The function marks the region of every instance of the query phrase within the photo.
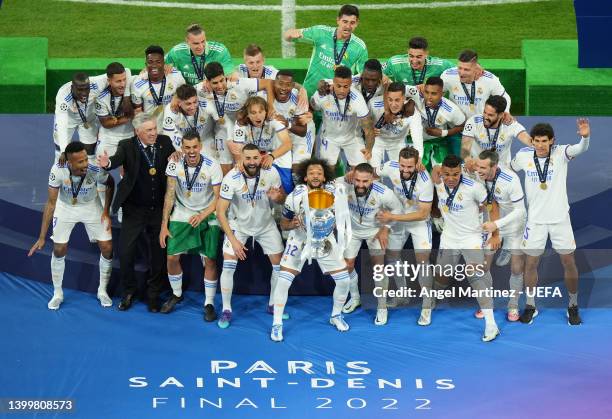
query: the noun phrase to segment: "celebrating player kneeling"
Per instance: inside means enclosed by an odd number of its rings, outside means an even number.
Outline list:
[[[49,224],[53,217],[53,232],[51,239],[54,243],[51,259],[51,270],[54,293],[48,304],[48,309],[57,310],[63,301],[62,285],[69,237],[76,223],[82,222],[90,239],[98,242],[101,253],[99,262],[100,280],[97,297],[103,307],[112,307],[112,301],[108,295],[106,289],[112,270],[112,240],[109,210],[114,190],[114,182],[112,176],[98,167],[88,164],[88,155],[84,144],[80,142],[71,142],[65,147],[66,165],[55,164],[52,168],[49,177],[48,199],[45,208],[39,238],[30,250],[28,256],[32,256],[37,250],[41,250],[44,246]],[[105,200],[103,208],[98,195],[98,190],[105,190]]]

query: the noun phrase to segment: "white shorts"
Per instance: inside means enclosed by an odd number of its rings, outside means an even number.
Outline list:
[[[273,255],[282,253],[284,248],[281,236],[275,224],[273,223],[256,235],[249,235],[233,229],[236,238],[241,242],[246,245],[247,241],[252,237],[252,240],[257,241],[263,249],[264,254],[269,255]],[[223,244],[223,253],[233,256],[235,256],[235,254],[232,247],[226,235]]]
[[[365,240],[371,255],[375,255],[384,254],[382,248],[378,239],[373,237],[366,239],[358,238],[353,235],[344,252],[344,259],[352,259],[356,258],[361,248],[361,244]]]
[[[372,151],[372,156],[369,162],[373,167],[377,167],[388,160],[399,161],[399,153],[401,149],[405,147],[405,142],[397,141],[391,145],[377,139],[374,144]],[[387,157],[385,160],[385,154],[386,153]]]
[[[500,236],[502,240],[502,249],[510,251],[512,255],[522,255],[521,244],[523,240],[523,231],[519,230],[512,232],[500,232]],[[493,251],[490,249],[490,245],[485,245],[485,253],[488,255],[493,254],[497,251]],[[488,239],[488,234],[485,238],[485,244]]]
[[[99,123],[97,117],[95,120],[89,122],[89,128],[86,129],[83,124],[75,125],[70,124],[61,132],[54,127],[53,137],[56,144],[58,144],[58,138],[67,138],[70,143],[73,138],[75,132],[78,132],[78,139],[81,143],[86,144],[95,144],[98,139]]]
[[[524,231],[520,248],[526,254],[532,256],[538,256],[543,255],[548,237],[550,237],[553,249],[560,254],[569,254],[574,252],[576,248],[573,231],[569,214],[566,217],[563,221],[553,224],[542,224],[530,223],[528,220]]]
[[[307,133],[307,136],[303,138],[297,136],[293,136],[294,139],[292,149],[292,164],[298,164],[312,157],[314,143],[312,134]],[[310,138],[307,137],[310,134]]]
[[[365,148],[363,139],[356,137],[351,141],[342,144],[338,144],[332,140],[324,138],[321,138],[318,152],[319,158],[324,158],[332,165],[336,164],[341,150],[343,151],[350,166],[355,166],[366,161],[364,156],[361,150]]]
[[[82,210],[83,217],[75,217],[75,213],[70,214],[63,208],[58,206],[53,216],[52,227],[52,234],[51,239],[54,243],[61,244],[68,243],[72,231],[75,225],[79,222],[83,223],[90,241],[108,241],[112,240],[112,236],[111,231],[106,229],[106,225],[102,224],[101,219],[102,211],[99,206],[92,205],[92,206],[82,207],[74,210],[78,211]]]
[[[420,250],[431,250],[432,246],[432,234],[431,223],[431,220],[421,221],[406,223],[396,223],[397,232],[393,228],[389,237],[388,250],[402,250],[409,236],[411,237],[413,247],[417,252]]]
[[[219,163],[224,165],[229,164],[233,164],[233,159],[229,149],[224,139],[208,139],[204,141],[203,140],[202,145],[204,154],[210,156],[218,161]]]
[[[457,266],[461,255],[466,263],[464,264],[477,265],[484,265],[485,261],[484,249],[446,249],[440,248],[438,254],[436,262],[437,266],[442,266],[443,271],[446,265]]]
[[[118,147],[118,143],[126,138],[117,137],[103,137],[99,139],[99,142],[96,148],[96,156],[101,156],[105,150],[109,157],[112,157],[116,152]],[[131,137],[126,137],[127,139]]]
[[[281,267],[287,268],[296,271],[301,272],[304,263],[308,258],[302,261],[302,251],[305,245],[305,241],[301,236],[299,237],[292,233],[289,237],[286,244],[284,253],[281,260]],[[331,234],[327,239],[331,244],[331,251],[325,258],[312,259],[317,261],[322,272],[327,273],[338,271],[346,269],[346,265],[345,261],[334,236]]]

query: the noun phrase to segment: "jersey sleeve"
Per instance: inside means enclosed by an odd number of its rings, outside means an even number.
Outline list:
[[[519,179],[518,176],[513,176],[510,187],[510,198],[512,202],[517,202],[523,200],[524,196],[524,193]]]
[[[246,133],[246,127],[243,126],[236,123],[233,133],[233,141],[237,143],[246,143],[247,138]]]
[[[450,114],[450,121],[453,126],[459,126],[465,123],[465,116],[464,114],[458,106],[454,105],[452,110]]]
[[[171,161],[167,163],[166,172],[166,176],[176,178],[178,177],[178,168],[179,166],[177,162]]]
[[[524,156],[526,153],[519,151],[511,161],[510,165],[512,169],[516,172],[521,171],[519,170],[524,170],[524,164],[525,160]]]
[[[275,167],[271,167],[270,174],[271,172],[270,181],[271,182],[270,186],[274,188],[280,188],[282,185],[281,179],[278,171]]]
[[[173,79],[175,83],[177,88],[182,85],[186,84],[186,82],[182,74],[182,73],[175,69],[176,70],[173,70],[171,74]]]
[[[54,164],[51,168],[48,181],[48,186],[56,189],[60,187],[62,183],[62,179],[60,171],[58,164]]]
[[[221,167],[219,162],[215,160],[214,160],[210,170],[211,174],[211,186],[216,186],[221,184],[223,180],[223,175]]]
[[[387,61],[382,64],[382,66],[383,74],[391,78],[391,79],[395,79],[394,78],[393,66],[391,62],[391,58],[390,57]]]
[[[382,196],[382,200],[385,207],[390,209],[393,214],[401,214],[403,211],[403,207],[401,203],[393,191],[386,186],[384,192]]]
[[[283,123],[279,121],[274,119],[275,120],[270,121],[271,125],[275,132],[279,132],[287,129],[287,128]]]
[[[170,64],[174,66],[176,69],[176,61],[177,63],[175,50],[176,51],[174,47],[166,54],[165,58],[165,62],[166,64]]]
[[[363,71],[364,67],[366,61],[368,61],[368,51],[366,47],[364,47],[354,65],[354,71],[361,73]]]
[[[70,105],[65,101],[61,89],[56,96],[56,101],[54,121],[54,139],[60,150],[61,153],[71,140],[72,136],[68,126],[69,124],[69,119],[68,110]]]
[[[176,149],[180,148],[182,138],[182,134],[176,127],[176,119],[179,115],[171,110],[170,105],[166,105],[164,109],[163,124],[163,133],[171,138],[172,143]]]
[[[356,92],[352,92],[350,93],[355,93],[356,100],[352,101],[352,106],[354,114],[359,118],[363,118],[369,115],[369,110],[364,98],[362,97],[360,93]]]
[[[324,30],[324,26],[320,25],[315,25],[317,26],[313,26],[306,28],[302,28],[302,38],[299,38],[299,40],[310,43],[315,44],[320,43],[321,36]]]
[[[228,200],[232,200],[234,192],[233,184],[232,181],[233,171],[230,171],[223,179],[221,185],[221,189],[220,194],[221,198]]]
[[[444,92],[448,92],[449,90],[450,76],[451,77],[448,73],[448,69],[444,71],[443,71],[440,77],[443,81],[443,90]]]
[[[259,86],[258,79],[252,78],[239,78],[235,83],[235,88],[241,91],[247,96],[257,93],[259,90]]]
[[[511,130],[511,134],[513,137],[518,139],[518,137],[522,132],[526,132],[526,130],[524,126],[517,121],[515,121],[511,124],[510,128]]]
[[[134,105],[141,105],[143,104],[143,100],[141,96],[138,93],[135,85],[139,78],[135,77],[132,81],[130,85],[131,96],[131,100]]]
[[[423,180],[424,184],[423,185],[423,189],[419,195],[419,201],[421,202],[428,203],[433,202],[434,188],[433,183],[427,172],[420,172],[419,175]]]
[[[475,125],[474,119],[472,116],[466,123],[463,130],[462,135],[467,137],[476,138]]]
[[[415,109],[415,113],[410,117],[410,133],[414,147],[418,151],[421,158],[424,154],[424,150],[423,127],[422,120],[418,112]]]
[[[219,61],[223,68],[225,74],[231,74],[233,71],[234,66],[232,60],[229,50],[224,45]]]
[[[416,86],[409,85],[405,85],[405,96],[408,98],[412,99],[416,103],[419,98],[419,94],[418,90]]]
[[[95,100],[95,111],[97,116],[100,117],[106,117],[110,116],[110,113],[108,108],[105,104],[103,100],[98,97]],[[109,100],[112,100],[112,97],[110,97]]]
[[[483,184],[479,182],[475,182],[474,184],[473,191],[474,198],[477,202],[481,204],[486,200],[487,194],[486,190]]]

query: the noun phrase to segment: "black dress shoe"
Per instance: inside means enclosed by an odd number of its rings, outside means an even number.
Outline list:
[[[124,296],[120,303],[118,307],[118,310],[123,311],[129,310],[133,303],[134,295],[132,294],[126,294],[128,295]]]
[[[152,313],[158,313],[160,310],[160,303],[158,298],[150,298],[148,302],[148,311]]]
[[[217,319],[217,315],[213,304],[208,304],[204,306],[204,320],[208,322],[212,322],[216,320]]]
[[[163,304],[161,308],[160,313],[167,314],[171,312],[174,308],[177,303],[179,303],[183,301],[183,296],[178,297],[173,294],[172,294],[170,298]]]

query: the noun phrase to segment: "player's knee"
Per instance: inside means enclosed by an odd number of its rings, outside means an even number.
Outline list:
[[[564,269],[575,269],[576,267],[575,258],[573,253],[569,253],[571,254],[566,254],[560,255],[560,260],[562,265]]]
[[[60,244],[54,244],[53,251],[54,256],[59,258],[63,257],[67,254],[68,244],[66,243],[62,243]]]
[[[103,257],[107,259],[111,259],[113,254],[112,241],[108,240],[110,241],[100,241],[98,242],[99,248]]]

